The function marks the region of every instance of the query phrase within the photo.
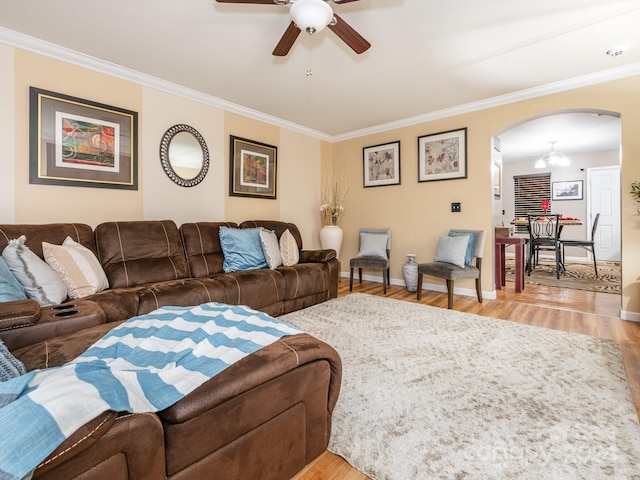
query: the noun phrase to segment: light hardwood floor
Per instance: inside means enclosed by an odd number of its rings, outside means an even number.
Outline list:
[[[454,309],[489,317],[613,340],[620,343],[630,389],[640,419],[640,323],[623,321],[619,318],[620,296],[616,295],[539,286],[527,284],[523,292],[515,294],[513,283],[507,282],[506,288],[497,292],[496,300],[485,300],[480,304],[475,297],[454,295]],[[326,451],[291,480],[364,480],[370,478],[353,468],[341,458]],[[420,303],[445,308],[447,304],[447,294],[423,290]],[[387,291],[387,297],[417,303],[416,294],[408,292],[404,286],[390,286]],[[382,284],[364,281],[360,285],[355,279],[353,291],[383,296]],[[339,286],[339,297],[349,294],[349,279],[341,278]]]

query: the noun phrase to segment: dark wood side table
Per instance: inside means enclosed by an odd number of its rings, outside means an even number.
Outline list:
[[[500,290],[506,284],[505,259],[505,248],[509,245],[515,245],[515,291],[519,293],[524,289],[524,247],[527,239],[521,237],[495,237],[495,260],[496,290]]]

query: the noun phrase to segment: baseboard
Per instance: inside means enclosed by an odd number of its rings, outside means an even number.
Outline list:
[[[620,310],[620,318],[623,320],[635,322],[640,322],[640,313],[638,312],[634,312],[622,310]]]
[[[423,283],[423,290],[428,290],[447,293],[446,284],[437,284]],[[454,286],[454,293],[458,295],[477,297],[475,288],[462,288]],[[382,284],[382,276],[377,276],[364,274],[362,277],[363,280],[374,282]],[[495,290],[491,291],[482,291],[483,299],[495,299],[497,298]],[[405,286],[404,279],[390,278],[390,284],[392,285]],[[349,272],[342,271],[340,275],[344,278],[349,279]],[[354,276],[354,284],[358,283],[358,278],[357,273]]]

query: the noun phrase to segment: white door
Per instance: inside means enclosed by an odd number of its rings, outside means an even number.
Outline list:
[[[592,222],[596,214],[600,212],[600,216],[595,238],[595,254],[597,260],[612,261],[621,261],[621,242],[620,209],[621,196],[620,187],[620,166],[588,169],[589,201],[588,235],[590,238]]]

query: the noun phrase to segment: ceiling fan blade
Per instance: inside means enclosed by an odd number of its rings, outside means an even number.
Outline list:
[[[295,41],[299,35],[301,31],[295,24],[294,22],[291,22],[278,43],[272,53],[275,56],[286,56],[289,52]]]
[[[329,24],[328,27],[352,49],[355,53],[360,54],[371,48],[371,44],[358,33],[340,17],[336,14],[334,14],[337,23],[334,25]]]
[[[216,0],[216,2],[221,3],[229,3],[250,4],[271,4],[275,5],[274,1],[272,0]],[[352,0],[346,0],[349,1],[354,1]]]
[[[334,3],[338,4],[347,3],[355,1],[360,1],[358,0],[333,0],[334,2]]]

